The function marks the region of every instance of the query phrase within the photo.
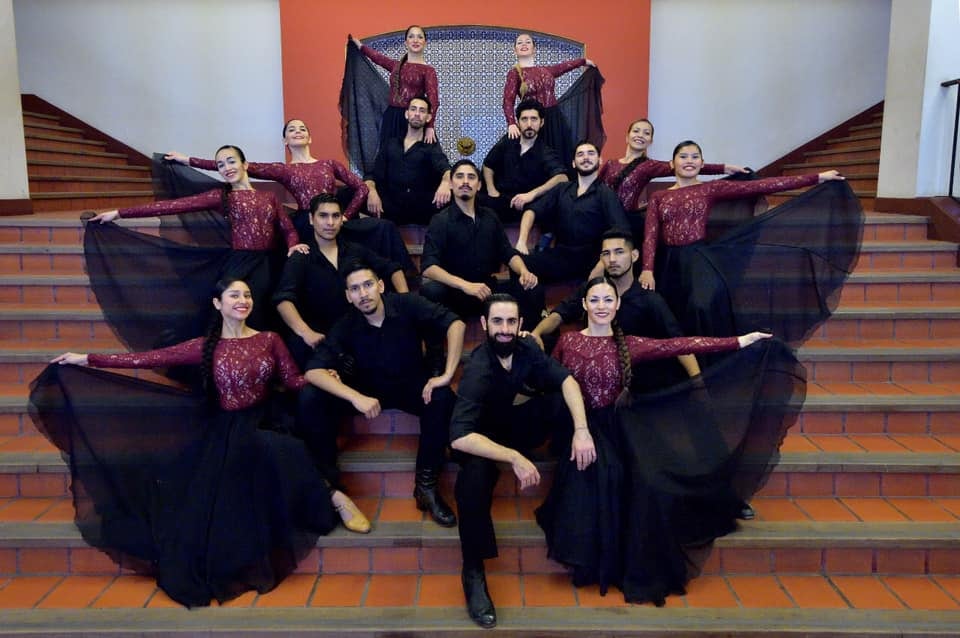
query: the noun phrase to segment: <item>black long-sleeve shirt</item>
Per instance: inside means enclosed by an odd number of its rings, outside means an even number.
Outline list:
[[[494,184],[501,195],[524,193],[540,186],[554,176],[564,172],[564,168],[556,152],[549,146],[538,138],[530,149],[520,155],[520,139],[512,139],[504,136],[491,148],[484,160],[483,166],[494,171]]]
[[[630,224],[615,192],[599,180],[595,180],[582,195],[577,196],[578,182],[561,183],[533,202],[529,207],[536,215],[536,222],[542,229],[554,232],[557,244],[567,246],[599,246],[602,234],[607,230],[614,227],[629,230]]]
[[[510,243],[500,220],[492,210],[477,206],[474,220],[464,214],[456,203],[452,203],[432,218],[426,233],[421,263],[422,272],[432,265],[439,266],[451,274],[473,282],[485,281],[518,253]]]

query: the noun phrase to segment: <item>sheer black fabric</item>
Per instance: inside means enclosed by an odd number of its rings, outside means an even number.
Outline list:
[[[624,470],[621,460],[621,453],[616,446],[617,437],[613,405],[589,412],[588,417],[589,428],[597,451],[597,460],[583,471],[577,469],[575,462],[569,461],[570,445],[560,455],[553,486],[544,502],[536,511],[537,522],[544,531],[548,549],[548,557],[570,567],[576,587],[598,583],[602,594],[606,594],[609,585],[621,585],[623,572],[621,540],[622,520],[624,509]]]
[[[831,315],[838,302],[841,289],[859,255],[864,219],[859,201],[845,182],[834,181],[823,184],[730,230],[711,242],[699,242],[685,246],[659,246],[657,253],[656,276],[657,286],[688,335],[731,336],[759,329],[771,331],[779,338],[792,343],[801,341]]]
[[[339,520],[331,504],[329,488],[317,472],[300,440],[260,428],[264,413],[260,406],[230,413],[212,405],[204,396],[110,372],[73,366],[50,365],[31,385],[30,414],[39,429],[59,448],[69,466],[77,526],[88,543],[104,551],[124,567],[155,576],[160,587],[173,599],[187,606],[206,606],[213,599],[223,602],[251,589],[263,593],[276,586]]]
[[[389,87],[371,62],[349,38],[346,47],[346,60],[339,104],[344,152],[359,169],[362,174],[368,174],[373,168],[381,137],[381,129],[388,116],[389,107]],[[400,109],[401,120],[403,114]]]
[[[602,122],[602,114],[603,110],[601,90],[605,80],[596,67],[587,67],[581,75],[559,98],[556,107],[547,108],[546,120],[541,134],[546,142],[557,152],[565,168],[569,166],[573,158],[574,144],[581,140],[587,140],[595,144],[601,150],[606,142],[606,137]]]
[[[229,223],[220,211],[210,210],[160,217],[160,235],[167,239],[200,246],[221,247],[230,245],[230,236]],[[215,188],[222,188],[225,184],[202,172],[175,162],[164,160],[162,154],[155,153],[152,157],[151,167],[154,195],[159,199],[171,199],[203,193]]]
[[[661,392],[632,396],[630,402],[617,410],[615,443],[625,468],[622,539],[623,590],[626,601],[662,603],[667,594],[682,594],[689,579],[698,575],[714,539],[735,530],[739,509],[762,487],[779,458],[779,445],[798,415],[806,396],[805,370],[785,344],[773,338],[734,353],[698,377]]]

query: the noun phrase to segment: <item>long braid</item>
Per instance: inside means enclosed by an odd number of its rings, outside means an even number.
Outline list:
[[[215,400],[218,398],[214,375],[214,351],[222,336],[223,322],[223,318],[220,312],[213,312],[203,343],[201,365],[201,377],[203,390],[210,400]]]
[[[408,54],[404,53],[399,59],[399,63],[391,74],[390,77],[390,89],[395,102],[399,103],[402,98],[401,75],[402,69],[408,58]]]
[[[632,368],[629,350],[624,333],[616,318],[611,323],[614,340],[616,345],[621,373],[621,379],[622,391],[618,402],[626,396],[632,383]]]

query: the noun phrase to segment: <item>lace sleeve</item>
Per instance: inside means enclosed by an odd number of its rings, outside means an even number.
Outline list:
[[[508,125],[516,124],[515,105],[519,90],[520,81],[518,72],[515,68],[511,68],[507,73],[506,79],[503,91],[503,111]]]
[[[659,193],[655,193],[649,200],[645,221],[645,231],[643,243],[642,258],[642,269],[652,271],[653,272],[660,224],[659,213],[660,197],[658,197]]]
[[[398,62],[374,49],[363,44],[360,49],[361,52],[374,63],[392,73]]]
[[[679,337],[667,339],[656,339],[627,335],[626,339],[632,363],[645,360],[668,358],[685,354],[704,354],[736,350],[739,346],[738,337]]]
[[[301,390],[307,383],[282,340],[276,333],[269,333],[271,352],[277,367],[278,375],[284,386],[293,390]]]
[[[347,169],[344,165],[337,161],[331,160],[335,177],[349,187],[353,189],[353,194],[352,198],[343,214],[344,220],[354,218],[360,210],[369,193],[369,188],[357,175]]]
[[[545,67],[551,74],[555,78],[567,73],[586,64],[586,58],[580,58],[563,62]]]
[[[142,352],[136,352],[117,354],[89,354],[88,359],[88,364],[93,367],[102,368],[145,369],[181,365],[200,365],[202,357],[202,346],[203,338],[197,338],[161,349]]]
[[[214,189],[200,194],[169,200],[160,201],[133,207],[119,208],[119,217],[124,218],[137,218],[170,215],[213,209],[221,209],[222,189]]]

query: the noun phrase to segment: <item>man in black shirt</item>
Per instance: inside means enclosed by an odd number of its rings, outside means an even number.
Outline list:
[[[483,176],[486,192],[481,203],[495,210],[502,220],[515,222],[531,203],[559,183],[567,181],[563,164],[554,150],[539,138],[539,132],[543,124],[544,110],[537,100],[529,99],[520,102],[516,108],[517,121],[520,129],[520,139],[511,139],[505,135],[491,148],[483,162]]]
[[[577,181],[558,185],[536,201],[523,213],[516,247],[523,254],[529,253],[528,242],[529,233],[536,220],[544,232],[551,231],[555,236],[555,245],[542,251],[530,254],[525,258],[528,268],[536,274],[542,283],[547,283],[581,278],[594,267],[599,265],[597,259],[601,235],[610,228],[630,229],[629,222],[616,193],[596,177],[602,160],[597,148],[592,142],[584,141],[576,145],[573,163],[578,175]]]
[[[639,258],[639,251],[635,246],[632,234],[627,231],[615,228],[603,233],[600,256],[606,276],[612,280],[617,289],[620,304],[617,314],[617,321],[625,334],[658,338],[670,338],[684,336],[681,326],[659,293],[642,288],[633,273],[634,264]],[[701,373],[695,355],[682,355],[674,359],[652,360],[635,365],[632,389],[639,392],[665,387]],[[583,284],[550,312],[532,331],[532,335],[546,341],[564,323],[583,322],[584,312],[583,301],[587,284]]]
[[[437,208],[445,206],[450,200],[449,163],[439,143],[428,144],[423,141],[426,124],[430,121],[432,107],[425,97],[411,99],[404,116],[408,123],[406,135],[402,138],[385,139],[381,143],[372,172],[364,177],[369,190],[366,207],[369,213],[389,219],[398,224],[427,224]]]
[[[353,308],[336,322],[307,365],[306,379],[311,384],[301,391],[301,421],[309,422],[317,440],[332,442],[332,466],[324,474],[336,476],[336,432],[343,401],[349,402],[355,410],[371,420],[384,408],[394,407],[420,417],[420,441],[417,455],[414,496],[419,509],[428,511],[436,522],[444,526],[454,526],[457,519],[438,493],[438,480],[448,438],[448,425],[455,398],[449,386],[462,354],[464,323],[445,308],[414,294],[384,294],[384,283],[368,265],[356,261],[343,269],[346,285],[346,295]],[[438,376],[429,376],[423,353],[423,337],[439,338],[446,335],[447,355],[444,371]]]
[[[336,196],[322,192],[311,200],[309,218],[312,234],[306,243],[311,248],[309,253],[294,253],[285,263],[282,275],[273,297],[278,311],[291,333],[287,339],[288,347],[301,370],[315,348],[337,319],[351,307],[344,294],[344,282],[338,270],[339,265],[358,260],[368,263],[381,278],[390,282],[394,291],[404,293],[408,291],[407,283],[400,265],[376,254],[365,246],[344,240],[340,234],[344,219]]]
[[[451,446],[456,450],[460,466],[455,491],[459,514],[459,531],[463,560],[462,581],[469,614],[478,625],[489,628],[496,624],[495,609],[487,591],[483,560],[497,556],[497,548],[490,508],[499,472],[496,462],[509,463],[522,489],[537,485],[540,479],[539,471],[525,454],[543,443],[552,430],[556,432],[555,444],[562,441],[573,421],[571,452],[581,470],[596,459],[596,450],[587,426],[584,404],[577,381],[558,362],[548,357],[532,339],[518,337],[521,321],[516,301],[508,295],[489,296],[481,323],[487,335],[486,341],[475,349],[464,367],[450,428]],[[524,403],[517,399],[535,395]]]
[[[537,283],[537,278],[527,269],[523,259],[511,245],[499,219],[493,211],[477,204],[476,198],[480,185],[479,171],[472,161],[464,159],[455,163],[451,169],[451,181],[453,189],[453,203],[434,216],[426,232],[421,267],[424,278],[420,291],[424,297],[453,309],[462,317],[481,314],[483,302],[495,291],[510,292],[519,300],[522,318],[530,325],[537,325],[544,303],[542,288]],[[509,282],[502,282],[494,276],[506,264],[513,273]]]

